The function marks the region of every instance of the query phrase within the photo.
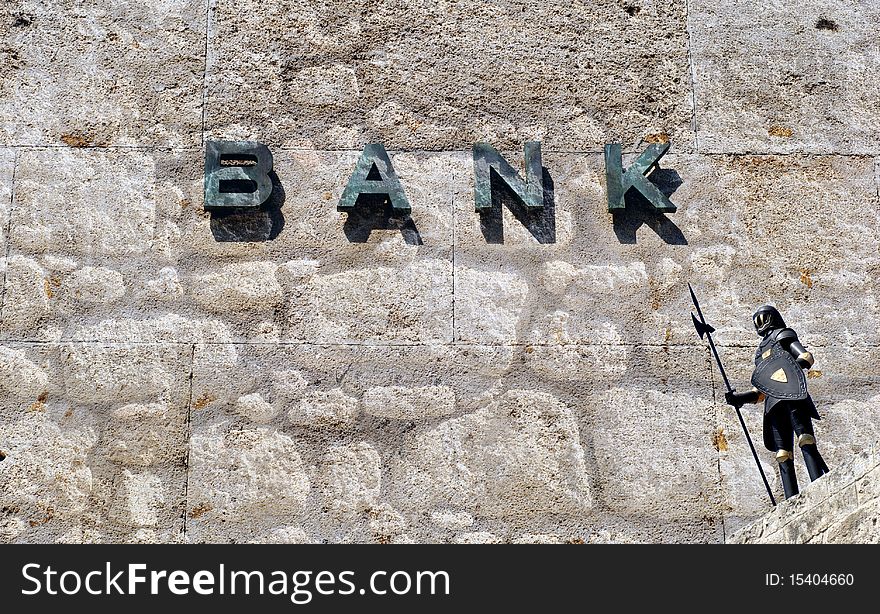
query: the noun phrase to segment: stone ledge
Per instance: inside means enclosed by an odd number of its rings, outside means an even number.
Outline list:
[[[880,514],[880,449],[875,443],[872,448],[855,455],[850,462],[805,487],[801,494],[780,503],[771,511],[734,534],[727,542],[737,544],[762,543],[880,543],[880,526],[877,519]]]

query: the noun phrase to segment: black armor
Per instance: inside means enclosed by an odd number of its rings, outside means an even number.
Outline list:
[[[787,328],[776,330],[763,339],[755,355],[755,369],[751,378],[752,385],[767,396],[778,400],[803,400],[808,398],[806,377],[802,369],[788,349],[783,346],[783,341],[796,336],[793,330]]]
[[[764,399],[764,422],[763,431],[765,448],[776,452],[786,498],[798,493],[798,489],[793,460],[793,446],[795,434],[812,481],[829,471],[818,451],[811,419],[821,419],[807,388],[807,380],[804,371],[813,365],[813,357],[800,342],[795,331],[787,327],[778,311],[773,306],[765,305],[756,310],[753,319],[756,331],[762,338],[755,355],[755,368],[751,380],[754,387],[751,391],[742,393],[730,392],[726,396],[727,402],[738,407],[746,403],[757,403]]]

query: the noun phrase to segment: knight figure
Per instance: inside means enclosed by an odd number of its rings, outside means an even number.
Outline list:
[[[727,403],[738,408],[747,403],[764,402],[763,438],[766,448],[775,452],[786,499],[799,493],[793,458],[795,434],[812,482],[826,473],[828,469],[818,450],[811,419],[820,419],[815,405],[807,390],[807,379],[805,373],[814,363],[814,358],[801,343],[794,329],[787,328],[779,312],[773,306],[765,305],[758,308],[752,318],[757,333],[762,339],[755,355],[755,368],[751,378],[753,388],[747,392],[728,391],[725,396]]]

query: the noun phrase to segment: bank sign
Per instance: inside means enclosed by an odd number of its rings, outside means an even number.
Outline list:
[[[273,157],[267,146],[254,141],[207,141],[206,146],[205,173],[205,209],[212,210],[259,208],[271,198],[273,186],[270,174],[273,169]],[[492,185],[499,181],[527,210],[541,210],[546,205],[540,142],[528,142],[524,144],[525,178],[493,147],[485,143],[476,143],[473,149],[475,211],[480,212],[492,209]],[[669,143],[650,144],[627,169],[622,165],[622,145],[606,144],[604,151],[608,211],[614,213],[626,210],[626,193],[633,189],[639,192],[653,208],[660,212],[673,212],[677,209],[669,199],[648,177],[670,147]],[[405,216],[411,214],[411,206],[384,146],[380,144],[369,144],[364,147],[336,208],[342,212],[352,212],[363,195],[382,198],[389,204],[394,215]]]

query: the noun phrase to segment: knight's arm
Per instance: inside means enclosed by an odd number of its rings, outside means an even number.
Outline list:
[[[730,391],[725,394],[725,399],[728,404],[738,407],[750,403],[759,403],[765,399],[765,395],[756,388],[752,388],[751,390],[743,392]]]
[[[812,355],[803,345],[799,340],[796,333],[791,329],[784,329],[777,338],[784,348],[794,356],[798,365],[804,369],[808,369],[812,367],[814,363],[814,359]]]

